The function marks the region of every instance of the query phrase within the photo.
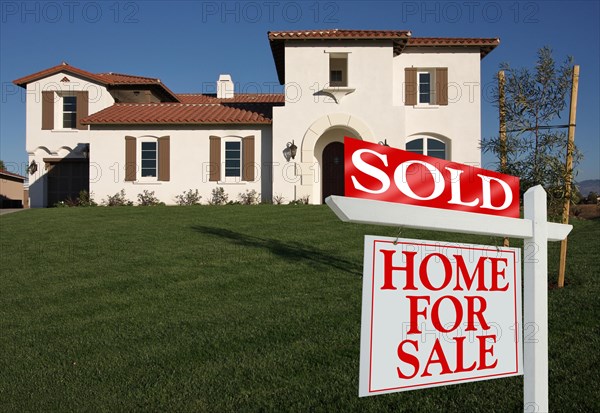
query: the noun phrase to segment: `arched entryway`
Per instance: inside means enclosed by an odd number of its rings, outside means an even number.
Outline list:
[[[323,177],[322,186],[322,202],[324,203],[326,198],[331,195],[344,195],[344,144],[341,142],[331,142],[324,147],[322,158]]]

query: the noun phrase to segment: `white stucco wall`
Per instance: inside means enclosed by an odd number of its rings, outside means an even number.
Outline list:
[[[392,106],[393,96],[392,82],[393,76],[392,41],[376,42],[316,42],[289,42],[285,50],[286,106],[274,108],[273,120],[274,152],[274,181],[273,194],[284,196],[287,202],[308,195],[311,203],[321,203],[320,151],[315,152],[317,141],[328,130],[335,129],[337,133],[329,132],[319,144],[319,149],[333,141],[339,140],[344,134],[374,142],[385,139],[394,146],[399,146],[404,135],[403,106]],[[321,91],[328,86],[329,72],[329,53],[348,53],[348,88],[355,89],[337,101]],[[293,139],[298,148],[299,156],[293,161],[287,163],[282,154],[287,142]]]
[[[152,128],[123,131],[106,129],[92,130],[90,149],[90,189],[96,201],[100,202],[124,189],[128,199],[137,203],[137,195],[146,190],[154,192],[156,197],[167,204],[176,204],[176,197],[185,191],[198,189],[203,203],[207,203],[214,188],[223,187],[231,202],[239,200],[239,194],[252,189],[267,199],[271,199],[271,168],[270,161],[272,152],[270,126],[238,128],[212,128],[207,126],[172,129]],[[223,138],[240,138],[253,135],[255,139],[255,180],[251,182],[231,179],[214,182],[209,181],[210,144],[208,139],[211,134]],[[136,144],[139,151],[141,138],[152,137],[170,136],[170,180],[166,182],[137,180],[132,182],[125,181],[125,136],[132,136],[138,138]],[[222,157],[221,175],[224,176],[224,158]],[[138,165],[140,160],[138,155],[137,159]]]
[[[411,67],[420,68],[448,67],[448,106],[427,105],[421,106],[405,106],[405,138],[409,139],[416,135],[421,135],[437,137],[444,136],[450,140],[449,160],[457,162],[479,166],[481,159],[480,149],[481,129],[481,108],[480,57],[479,48],[472,48],[452,49],[432,51],[427,49],[409,48],[394,59],[394,104],[403,106],[404,96],[405,68]]]
[[[480,59],[479,48],[443,49],[438,50],[410,48],[394,58],[391,42],[318,42],[288,42],[285,51],[286,106],[274,108],[273,124],[274,148],[273,158],[275,163],[273,193],[292,201],[308,194],[312,203],[321,203],[321,153],[327,143],[341,140],[345,134],[373,142],[386,140],[391,147],[404,148],[406,141],[418,136],[439,138],[447,143],[448,159],[461,163],[480,164]],[[448,67],[449,101],[448,106],[404,106],[404,70],[408,67],[427,68]],[[348,53],[348,88],[355,89],[337,101],[321,92],[327,85],[329,73],[329,53]],[[287,163],[281,152],[292,138],[298,147],[298,157]]]
[[[42,91],[70,92],[75,91],[88,91],[88,111],[90,115],[114,104],[114,100],[105,87],[88,81],[68,73],[58,73],[28,84],[26,92],[26,148],[30,164],[34,159],[38,166],[37,172],[30,176],[30,191],[31,207],[44,207],[46,199],[44,177],[46,172],[43,158],[59,158],[68,156],[81,157],[81,150],[85,144],[90,142],[90,130],[62,129],[62,102],[57,92],[54,110],[54,130],[42,130]],[[69,82],[60,82],[65,77],[69,78]]]

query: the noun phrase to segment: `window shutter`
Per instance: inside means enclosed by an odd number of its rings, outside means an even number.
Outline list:
[[[254,136],[249,136],[242,139],[242,159],[243,161],[242,178],[243,181],[254,181],[255,177],[255,148],[254,144],[255,140]]]
[[[411,105],[413,106],[417,104],[417,68],[405,68],[405,105]]]
[[[84,118],[88,116],[88,95],[89,95],[88,91],[79,91],[75,92],[76,96],[76,125],[77,129],[82,130],[88,130],[88,125],[82,125],[80,121]]]
[[[136,181],[136,138],[131,136],[125,136],[125,181]]]
[[[209,181],[219,181],[221,173],[221,138],[216,136],[209,136],[210,144],[210,148],[209,171]]]
[[[54,129],[54,103],[55,97],[53,91],[42,91],[42,130],[50,130]]]
[[[159,138],[158,139],[158,181],[170,181],[170,136],[164,136]]]
[[[436,68],[436,103],[439,105],[448,105],[448,68]]]

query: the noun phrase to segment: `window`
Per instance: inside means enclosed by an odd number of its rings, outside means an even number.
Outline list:
[[[141,142],[141,177],[146,178],[157,177],[157,142]]]
[[[434,84],[434,77],[432,72],[428,71],[418,72],[418,104],[431,104],[435,102],[435,100],[433,97],[435,90],[433,86]]]
[[[348,85],[347,67],[348,57],[346,53],[329,53],[329,82],[330,86],[339,87],[347,87]]]
[[[405,90],[404,101],[406,106],[417,106],[426,107],[431,105],[442,106],[448,105],[448,68],[444,67],[432,68],[421,68],[407,67],[405,70]]]
[[[446,160],[447,159],[446,148],[446,143],[440,140],[432,138],[419,138],[410,141],[406,143],[406,149],[407,151]]]
[[[241,141],[237,140],[238,141],[225,141],[225,177],[237,177],[237,178],[241,177]]]
[[[77,96],[63,96],[63,128],[68,128],[73,129],[77,128]]]

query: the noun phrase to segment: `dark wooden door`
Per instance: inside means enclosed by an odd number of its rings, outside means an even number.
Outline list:
[[[75,200],[79,197],[80,191],[84,190],[89,192],[89,163],[87,160],[83,161],[77,160],[64,160],[62,161],[49,163],[47,175],[47,206],[52,207],[57,203],[68,199]]]
[[[329,195],[344,195],[344,145],[340,142],[332,142],[325,147],[323,153],[323,171],[322,175],[323,179],[322,185],[322,203]]]

